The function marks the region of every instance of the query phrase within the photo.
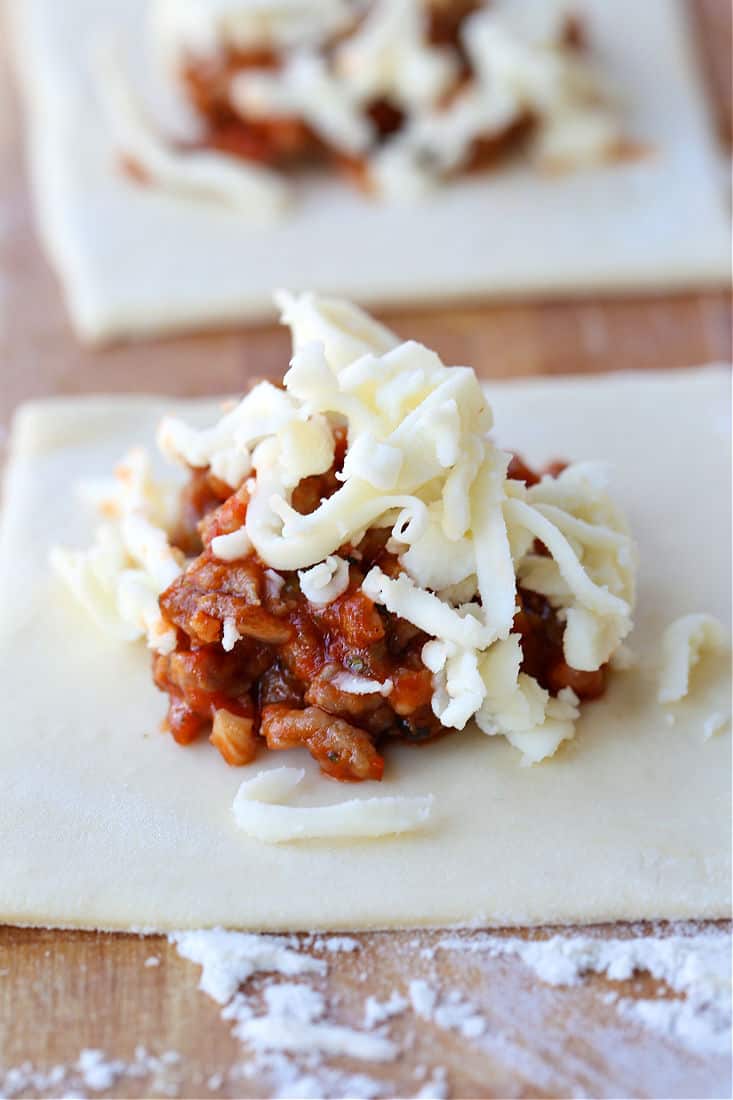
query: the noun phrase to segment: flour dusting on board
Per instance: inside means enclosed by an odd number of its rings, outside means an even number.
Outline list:
[[[0,1098],[49,1095],[82,1098],[90,1094],[104,1093],[122,1081],[147,1081],[150,1095],[176,1096],[178,1092],[181,1057],[177,1051],[167,1051],[160,1055],[152,1055],[143,1045],[137,1045],[131,1059],[111,1058],[103,1050],[88,1048],[82,1049],[77,1060],[69,1065],[57,1064],[48,1069],[40,1069],[27,1062],[5,1071],[0,1068]]]
[[[440,1033],[466,1053],[508,1073],[507,1082],[530,1081],[544,1093],[558,1094],[561,1079],[584,1080],[591,1095],[680,1095],[680,1059],[691,1058],[697,1067],[689,1095],[728,1095],[731,1012],[731,936],[727,931],[678,924],[673,927],[619,929],[612,937],[598,929],[526,939],[511,934],[476,932],[424,932],[403,943],[404,955],[398,954],[391,986],[360,992],[360,980],[369,976],[373,949],[381,950],[380,933],[363,937],[258,935],[220,930],[173,933],[169,938],[183,957],[201,966],[199,987],[221,1006],[221,1016],[243,1048],[240,1061],[194,1072],[174,1050],[155,1057],[139,1045],[131,1058],[113,1057],[98,1049],[83,1049],[73,1063],[39,1070],[28,1063],[0,1072],[0,1099],[27,1096],[97,1096],[125,1082],[146,1081],[147,1095],[176,1096],[190,1080],[205,1092],[237,1095],[247,1082],[274,1097],[350,1097],[377,1100],[399,1094],[425,1099],[446,1100],[453,1094],[447,1069],[434,1063]],[[616,1067],[617,1079],[611,1083],[565,1040],[588,1025],[589,997],[605,1021],[587,1041],[604,1044],[603,1058]],[[411,1088],[402,1092],[389,1077],[414,1066]],[[328,975],[338,959],[352,971],[352,982],[340,986],[341,973]],[[644,1070],[637,1061],[644,1032],[650,1060]],[[525,987],[512,959],[524,964],[533,981]],[[625,1070],[626,1052],[634,1046],[633,1069]],[[660,1060],[654,1037],[663,1039],[666,1056]],[[638,980],[643,973],[656,980],[658,989]],[[472,955],[461,975],[461,957]],[[450,1073],[462,1072],[457,1060]]]
[[[363,1073],[346,1077],[325,1064],[326,1058],[341,1057],[372,1064],[394,1062],[401,1049],[382,1029],[350,1027],[333,1022],[332,1006],[321,986],[328,971],[328,962],[311,951],[328,956],[358,952],[359,941],[347,936],[317,936],[301,941],[296,937],[254,935],[219,930],[175,933],[168,937],[182,955],[203,967],[199,987],[223,1006],[222,1018],[232,1023],[232,1034],[246,1046],[251,1055],[242,1071],[245,1076],[269,1077],[274,1095],[315,1097],[347,1095],[371,1098],[394,1092],[388,1085]],[[249,978],[257,979],[257,989],[245,988]],[[284,980],[308,976],[309,982]]]
[[[431,1021],[441,1029],[458,1031],[466,1039],[477,1038],[487,1030],[486,1020],[478,1013],[470,1002],[457,990],[452,990],[442,998],[436,989],[423,980],[418,979],[410,982],[409,990],[410,1000],[415,1013],[422,1018]]]
[[[238,991],[225,1006],[222,1017],[233,1022],[233,1032],[255,1056],[253,1068],[276,1070],[283,1088],[283,1056],[290,1056],[308,1081],[328,1067],[318,1057],[344,1056],[374,1063],[390,1063],[399,1056],[409,1057],[410,1042],[419,1021],[495,1052],[511,1053],[511,1044],[461,989],[442,989],[438,981],[416,976],[381,1000],[370,994],[364,1001],[359,1027],[336,1025],[329,1016],[330,1005],[322,986],[328,967],[324,959],[308,953],[359,952],[358,940],[311,936],[300,942],[294,937],[256,937],[216,931],[171,936],[185,957],[192,957],[191,936],[196,937],[196,960],[202,965],[201,989],[231,991],[235,977],[221,974],[231,965],[234,973],[269,974],[257,991]],[[722,1054],[730,1032],[730,935],[719,931],[697,932],[685,927],[679,934],[607,938],[591,935],[561,934],[540,941],[480,933],[446,935],[415,953],[425,966],[433,967],[436,951],[472,951],[493,957],[518,955],[548,987],[581,984],[586,973],[604,974],[610,981],[626,980],[638,973],[648,973],[682,998],[650,1001],[604,994],[604,1003],[616,1011],[620,1020],[630,1020],[701,1053]],[[448,1096],[451,1092],[444,1072],[426,1073],[414,1096]],[[393,1021],[406,1018],[413,1030],[402,1031],[401,1046],[391,1028]],[[308,984],[280,980],[297,974],[308,979]],[[356,1095],[381,1095],[372,1089]],[[295,964],[293,956],[308,962]],[[322,1082],[320,1094],[328,1094]]]
[[[326,973],[326,964],[319,959],[298,951],[298,939],[215,930],[173,933],[170,940],[184,958],[202,965],[200,989],[221,1004],[227,1004],[252,975],[259,973],[275,973],[289,977],[306,973]]]
[[[577,985],[588,973],[604,974],[610,981],[624,981],[641,972],[647,973],[684,998],[647,1000],[619,999],[615,1001],[618,1011],[627,1018],[700,1052],[712,1052],[725,1055],[731,1049],[731,940],[727,934],[711,931],[694,934],[608,939],[582,935],[556,935],[544,940],[525,940],[484,934],[472,937],[450,936],[439,941],[438,949],[479,952],[494,956],[517,955],[546,984],[560,986]]]

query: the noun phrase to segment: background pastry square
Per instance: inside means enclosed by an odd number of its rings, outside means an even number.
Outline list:
[[[140,35],[146,0],[98,4],[93,0],[11,0],[20,75],[26,99],[32,179],[40,234],[62,280],[76,329],[87,339],[96,340],[270,318],[274,286],[335,292],[368,303],[395,304],[471,298],[721,286],[729,280],[728,224],[720,160],[703,95],[686,11],[678,0],[613,0],[579,0],[579,14],[587,15],[593,42],[628,106],[628,129],[634,138],[650,145],[650,155],[627,163],[549,177],[517,164],[456,182],[413,204],[381,204],[358,194],[342,181],[325,177],[304,185],[290,216],[269,225],[248,225],[241,212],[139,186],[122,175],[90,74],[91,48],[99,32],[117,34],[144,86],[148,84]]]

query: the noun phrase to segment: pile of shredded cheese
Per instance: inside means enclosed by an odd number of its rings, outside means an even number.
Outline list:
[[[275,50],[283,62],[278,69],[248,67],[228,77],[228,102],[244,119],[301,118],[331,148],[366,161],[372,185],[385,196],[410,200],[467,165],[478,143],[501,137],[515,125],[531,117],[535,125],[534,155],[543,167],[560,168],[598,162],[616,153],[621,143],[620,115],[596,66],[566,42],[563,34],[574,9],[568,0],[497,0],[481,3],[461,24],[461,49],[470,62],[473,78],[464,84],[458,50],[430,43],[428,32],[430,0],[322,0],[317,5],[303,0],[154,0],[150,30],[162,70],[172,75],[190,58],[210,59],[223,50]],[[283,209],[283,179],[278,173],[213,152],[179,153],[154,132],[114,54],[108,51],[96,69],[100,95],[114,138],[156,184],[176,191],[200,193],[248,210],[270,215]],[[406,121],[392,138],[382,141],[368,110],[372,103],[386,100],[402,112]]]
[[[488,735],[503,735],[523,753],[524,763],[540,761],[573,734],[579,701],[568,688],[553,697],[522,669],[521,638],[513,629],[518,586],[545,596],[564,623],[565,660],[576,670],[595,670],[609,660],[631,628],[636,554],[623,517],[606,494],[607,471],[598,463],[581,462],[531,487],[507,477],[509,458],[491,439],[492,414],[483,389],[471,368],[444,366],[435,353],[412,341],[403,342],[354,306],[338,300],[282,293],[277,297],[293,339],[293,357],[282,390],[262,382],[209,428],[196,430],[179,419],[165,418],[157,438],[164,456],[182,466],[208,467],[234,490],[246,481],[250,497],[244,528],[213,542],[212,551],[226,561],[254,550],[277,583],[280,571],[298,572],[302,593],[319,606],[341,594],[348,566],[338,550],[346,544],[357,545],[369,527],[391,528],[390,547],[403,569],[395,579],[373,566],[362,585],[371,600],[429,635],[421,656],[433,675],[433,711],[446,728],[463,729],[472,718]],[[168,653],[175,637],[160,616],[156,598],[180,572],[184,562],[169,541],[175,509],[175,491],[154,481],[143,453],[135,452],[118,469],[115,485],[95,490],[106,520],[89,551],[54,550],[52,564],[98,620],[126,638],[146,636],[150,648]],[[309,515],[296,512],[290,498],[300,479],[328,471],[334,459],[333,425],[346,425],[348,445],[339,489]],[[392,684],[347,677],[339,686],[347,692],[378,691],[388,697]],[[283,807],[272,807],[271,817],[283,818]]]

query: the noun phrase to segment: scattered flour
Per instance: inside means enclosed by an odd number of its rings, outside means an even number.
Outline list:
[[[212,1093],[243,1080],[267,1081],[271,1097],[356,1097],[373,1100],[395,1095],[395,1087],[385,1080],[340,1069],[327,1061],[342,1056],[388,1066],[399,1057],[407,1058],[414,1031],[401,1046],[390,1032],[390,1020],[409,1013],[471,1041],[482,1037],[488,1052],[532,1059],[535,1051],[512,1046],[510,1022],[498,1025],[492,1008],[491,1024],[463,994],[418,977],[380,1001],[375,996],[364,997],[361,1027],[333,1023],[333,1009],[340,998],[327,995],[328,955],[360,952],[361,944],[353,937],[315,935],[304,938],[219,931],[177,932],[168,937],[183,957],[201,965],[200,988],[222,1006],[222,1018],[231,1023],[233,1035],[246,1045],[246,1061],[200,1079]],[[410,940],[411,958],[430,959],[439,951],[476,952],[490,957],[517,956],[549,987],[578,986],[589,973],[603,974],[609,981],[624,981],[644,971],[662,983],[659,996],[640,1000],[613,989],[599,992],[599,999],[622,1021],[631,1021],[699,1055],[727,1055],[730,1049],[731,1009],[731,934],[678,925],[654,934],[609,939],[597,933],[578,935],[568,933],[532,940],[480,932],[445,935],[424,947],[424,939]],[[125,1080],[146,1079],[147,1095],[176,1095],[182,1069],[177,1052],[154,1056],[139,1046],[130,1060],[112,1059],[98,1049],[83,1049],[74,1064],[39,1070],[27,1063],[0,1073],[0,1098],[24,1095],[86,1096],[103,1092]],[[415,1098],[447,1100],[449,1090],[445,1070],[416,1065]],[[544,1066],[541,1047],[526,1072],[535,1078]],[[143,965],[158,966],[161,958],[152,954]]]
[[[314,947],[325,950],[330,953],[348,953],[356,951],[360,948],[358,941],[351,937],[343,936],[332,936],[324,939],[319,938],[314,942]]]
[[[255,1050],[280,1051],[298,1054],[317,1052],[331,1056],[343,1056],[374,1062],[392,1061],[398,1054],[398,1046],[387,1038],[324,1022],[327,1002],[321,993],[307,986],[290,983],[269,986],[264,992],[265,1014],[253,1016],[248,1005],[240,1000],[231,1014],[235,1021],[234,1034]]]
[[[690,991],[684,1000],[643,1000],[619,999],[616,1007],[620,1014],[665,1037],[676,1041],[697,1052],[722,1055],[729,1055],[731,1050],[731,1012],[730,993],[725,997],[716,996],[708,1001],[702,992]]]
[[[423,980],[417,979],[410,982],[409,991],[412,1006],[417,1015],[424,1019],[429,1020],[444,1030],[453,1030],[459,1032],[465,1038],[479,1038],[486,1030],[486,1021],[464,997],[460,992],[454,990],[441,997],[438,990]]]
[[[439,949],[483,952],[491,956],[513,955],[519,957],[545,983],[557,986],[578,985],[588,973],[604,974],[610,981],[623,981],[646,972],[685,999],[617,999],[617,1008],[621,1015],[701,1053],[728,1053],[731,1041],[731,935],[720,930],[695,933],[610,939],[584,935],[556,935],[544,940],[524,940],[483,934],[469,938],[454,936],[443,938],[438,944]],[[603,1000],[611,1004],[608,993]]]
[[[383,1023],[387,1020],[403,1013],[408,1007],[409,1002],[395,989],[386,1001],[381,1002],[372,995],[367,998],[364,1008],[364,1025],[367,1029],[371,1029]]]
[[[63,1096],[69,1100],[73,1097],[83,1097],[90,1093],[105,1092],[122,1080],[146,1080],[150,1082],[150,1095],[176,1095],[180,1054],[171,1050],[159,1056],[150,1054],[144,1046],[137,1046],[131,1060],[111,1059],[101,1050],[88,1048],[81,1051],[76,1062],[71,1065],[56,1065],[47,1070],[39,1070],[29,1062],[0,1073],[0,1098],[12,1098],[21,1094],[37,1096],[44,1093],[54,1096]]]
[[[95,1049],[86,1049],[81,1051],[77,1066],[84,1085],[89,1089],[96,1092],[101,1092],[111,1088],[124,1073],[127,1067],[123,1061],[117,1060],[108,1060],[102,1051]]]
[[[325,974],[327,967],[325,962],[299,951],[297,939],[225,931],[220,929],[201,931],[172,933],[169,938],[183,957],[202,966],[199,988],[219,1003],[226,1004],[233,998],[240,986],[256,973],[270,972],[290,977],[306,973]]]
[[[391,1085],[359,1073],[349,1073],[326,1066],[314,1058],[305,1059],[302,1065],[282,1054],[260,1055],[255,1062],[248,1062],[235,1069],[231,1076],[232,1081],[266,1077],[271,1082],[272,1096],[279,1100],[293,1100],[294,1096],[302,1100],[322,1100],[323,1096],[362,1098],[368,1100],[395,1095],[395,1090]]]
[[[421,979],[417,979],[410,982],[409,987],[409,995],[412,1006],[416,1014],[424,1019],[430,1019],[436,1006],[438,995],[436,990],[427,982]]]
[[[0,1096],[11,1098],[23,1092],[31,1091],[35,1094],[52,1090],[56,1091],[66,1083],[68,1071],[66,1066],[60,1065],[55,1066],[46,1071],[36,1070],[28,1061],[21,1065],[7,1070],[4,1074],[0,1074]]]
[[[486,1021],[475,1009],[458,991],[452,991],[436,1007],[433,1018],[435,1023],[443,1029],[458,1031],[464,1038],[471,1039],[480,1037],[486,1030]]]
[[[443,1067],[439,1067],[434,1070],[432,1075],[424,1084],[416,1095],[417,1100],[448,1100],[449,1092],[447,1081],[446,1072]]]
[[[376,1063],[390,1062],[397,1057],[400,1047],[386,1035],[332,1023],[328,1017],[329,1004],[324,993],[312,984],[283,980],[302,976],[316,982],[326,976],[329,963],[309,952],[332,954],[358,952],[360,942],[348,936],[309,937],[304,943],[293,937],[279,937],[230,932],[219,930],[175,933],[169,937],[181,955],[203,967],[199,987],[223,1006],[222,1018],[233,1023],[232,1034],[247,1046],[249,1056],[245,1075],[270,1078],[273,1096],[323,1097],[328,1095],[373,1098],[394,1091],[389,1085],[363,1074],[349,1075],[325,1065],[325,1058],[344,1057]]]

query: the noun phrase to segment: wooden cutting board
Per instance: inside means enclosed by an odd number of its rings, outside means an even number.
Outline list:
[[[567,991],[547,988],[516,960],[492,960],[470,953],[432,952],[437,933],[360,935],[358,951],[329,956],[328,994],[339,995],[336,1020],[358,1026],[368,994],[384,998],[417,977],[466,993],[487,1018],[487,1037],[473,1041],[407,1017],[393,1024],[405,1050],[396,1062],[380,1066],[338,1063],[383,1082],[387,1094],[411,1096],[420,1088],[419,1067],[445,1067],[451,1096],[729,1096],[729,1065],[686,1053],[620,1019],[602,997],[612,986],[598,976]],[[121,1079],[109,1096],[159,1095],[170,1085],[180,1096],[258,1096],[273,1088],[263,1077],[227,1079],[227,1070],[246,1061],[247,1054],[232,1037],[215,1004],[196,990],[199,973],[160,938],[0,928],[0,1071],[28,1061],[40,1069],[74,1062],[83,1048],[101,1048],[111,1057],[130,1059],[138,1043],[155,1053],[176,1050],[181,1058],[166,1071],[166,1081]],[[8,61],[0,48],[0,426],[3,440],[14,408],[23,399],[52,394],[145,391],[190,395],[240,391],[253,376],[280,376],[287,360],[288,340],[285,333],[266,327],[94,350],[80,348],[69,328],[56,281],[40,253],[35,237],[22,165],[21,124],[9,78]],[[724,292],[665,298],[540,302],[384,314],[399,332],[436,348],[447,361],[474,365],[484,378],[681,366],[731,358],[731,307]],[[706,70],[723,140],[731,136],[731,9],[729,0],[697,0],[695,7]],[[613,986],[623,997],[655,994],[655,983],[644,977]],[[218,1071],[225,1075],[218,1090],[206,1083]]]

